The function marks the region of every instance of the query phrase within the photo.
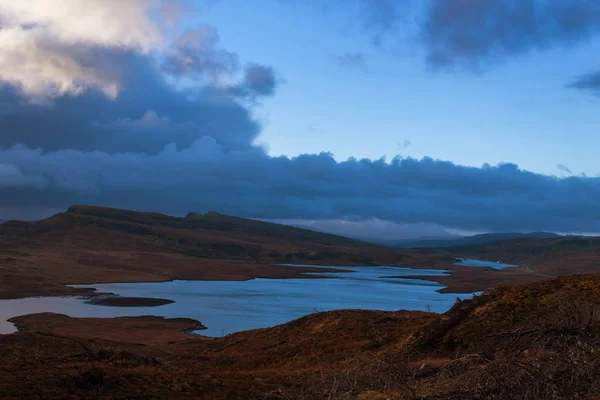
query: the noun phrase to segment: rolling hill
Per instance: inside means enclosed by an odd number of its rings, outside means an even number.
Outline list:
[[[202,321],[153,317],[75,318],[49,313],[22,316],[12,319],[21,332],[0,337],[0,392],[6,398],[203,398],[380,400],[389,398],[441,400],[514,398],[599,399],[600,393],[600,274],[546,278],[554,276],[600,271],[600,238],[557,237],[509,239],[441,249],[393,249],[328,234],[214,213],[190,214],[183,218],[157,214],[88,206],[72,206],[65,212],[37,222],[8,221],[0,226],[0,298],[46,295],[90,294],[64,285],[71,283],[146,281],[163,281],[171,279],[213,279],[240,280],[254,277],[283,278],[301,276],[316,269],[276,265],[285,263],[353,265],[388,264],[421,268],[448,267],[453,274],[426,278],[450,285],[453,290],[479,291],[502,284],[537,281],[521,287],[499,287],[472,300],[459,301],[445,314],[403,311],[394,312],[351,310],[315,313],[276,327],[236,333],[215,339],[188,335],[184,332],[201,326]],[[503,270],[451,266],[456,257],[501,260],[520,266]]]
[[[501,285],[527,283],[553,276],[598,272],[600,239],[586,238],[515,239],[445,248],[395,249],[310,230],[209,212],[205,214],[190,213],[182,218],[159,214],[90,206],[72,206],[65,212],[44,220],[31,222],[8,221],[0,226],[0,299],[47,295],[90,294],[64,285],[73,284],[120,282],[153,282],[173,280],[243,280],[255,278],[279,278],[308,277],[304,273],[316,271],[314,267],[300,268],[284,264],[319,265],[382,265],[451,270],[452,274],[427,278],[446,285],[445,292],[463,293],[486,290]],[[453,266],[456,257],[486,260],[501,260],[521,267],[502,270]]]
[[[273,265],[278,264],[366,265],[397,265],[410,261],[410,256],[399,250],[365,243],[333,235],[281,225],[234,217],[212,212],[204,214],[191,213],[183,218],[157,214],[88,206],[72,206],[65,212],[44,220],[34,222],[8,221],[0,226],[0,298],[30,296],[48,294],[53,295],[73,293],[74,289],[63,286],[70,283],[152,281],[164,281],[174,279],[212,279],[241,280],[256,277],[297,277],[312,270]]]

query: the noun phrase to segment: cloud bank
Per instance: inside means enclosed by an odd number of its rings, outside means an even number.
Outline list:
[[[600,178],[574,177],[560,179],[524,171],[512,164],[474,168],[431,159],[396,159],[391,162],[363,160],[335,161],[330,153],[304,155],[294,158],[270,157],[258,149],[227,151],[213,138],[204,136],[187,149],[178,150],[172,144],[156,155],[128,153],[113,154],[67,150],[46,153],[23,146],[14,146],[0,151],[3,166],[0,170],[0,195],[5,205],[19,205],[57,207],[79,202],[176,213],[214,209],[222,212],[256,218],[337,219],[343,218],[364,219],[374,218],[403,223],[427,222],[464,229],[517,230],[600,231]]]

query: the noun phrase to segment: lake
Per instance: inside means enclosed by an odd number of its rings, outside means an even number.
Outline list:
[[[518,267],[518,265],[508,264],[503,263],[499,261],[494,262],[492,261],[485,261],[473,259],[469,259],[457,258],[458,262],[453,264],[458,266],[477,267],[488,267],[496,269],[502,269],[506,267]]]
[[[73,287],[91,287],[100,292],[114,293],[122,296],[164,298],[176,301],[163,306],[126,308],[98,306],[85,303],[84,298],[70,297],[57,298],[53,297],[0,300],[0,333],[14,332],[16,328],[7,319],[16,316],[41,312],[54,312],[76,317],[107,317],[153,315],[172,318],[183,317],[196,319],[209,329],[195,332],[209,336],[220,336],[238,331],[278,325],[317,311],[328,311],[337,309],[410,310],[445,312],[453,305],[457,297],[468,298],[472,295],[441,294],[436,291],[445,286],[430,281],[401,278],[409,275],[434,276],[445,275],[449,271],[388,267],[327,267],[341,270],[336,273],[322,273],[329,278],[313,279],[256,279],[245,281],[177,281],[154,283],[127,283],[80,285]],[[381,278],[392,274],[396,278]]]

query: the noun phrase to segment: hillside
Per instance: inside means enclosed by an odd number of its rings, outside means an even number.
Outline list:
[[[422,268],[449,269],[452,275],[426,278],[446,285],[445,292],[462,293],[486,290],[501,285],[523,284],[553,276],[598,272],[600,263],[600,239],[584,238],[522,239],[439,249],[395,249],[310,230],[230,216],[212,212],[204,214],[191,213],[182,218],[160,214],[87,206],[72,206],[65,212],[44,220],[32,222],[8,221],[0,226],[0,298],[14,298],[45,295],[91,294],[86,291],[65,286],[71,284],[118,282],[155,282],[175,279],[194,280],[244,280],[254,278],[284,278],[311,277],[304,274],[316,268],[284,266],[279,264],[328,265],[383,265]],[[502,270],[453,266],[456,257],[486,260],[501,260],[521,266]]]
[[[54,314],[37,314],[13,319],[22,331],[16,334],[0,336],[0,392],[7,398],[84,398],[145,399],[149,398],[346,400],[418,399],[425,400],[481,399],[600,399],[600,277],[595,274],[554,279],[515,288],[500,288],[469,301],[458,302],[444,315],[403,311],[391,312],[347,310],[313,314],[280,326],[238,333],[219,338],[187,337],[179,332],[198,324],[190,320],[166,320],[149,317],[115,319],[107,331],[107,320],[90,318],[76,319]]]
[[[397,265],[410,261],[410,256],[398,250],[372,245],[341,237],[287,226],[228,216],[212,212],[205,214],[190,213],[184,219],[155,213],[146,213],[89,206],[73,206],[66,211],[45,220],[33,222],[9,221],[0,226],[0,298],[46,295],[75,294],[77,290],[63,286],[64,284],[145,281],[164,281],[174,279],[211,279],[242,280],[254,277],[299,277],[313,269],[278,266],[274,264],[371,265]]]
[[[465,255],[469,258],[475,258],[489,260],[500,260],[504,262],[521,265],[527,270],[555,276],[583,273],[593,273],[600,272],[600,237],[557,237],[559,238],[535,239],[530,238],[508,240],[444,249],[450,254]]]
[[[501,270],[493,270],[486,268],[452,268],[452,274],[448,276],[430,277],[424,278],[450,286],[442,292],[474,292],[489,289],[503,285],[523,284],[553,277],[581,274],[600,273],[600,237],[559,237],[543,239],[527,238],[506,240],[463,246],[439,248],[404,249],[411,252],[417,261],[420,254],[425,263],[436,265],[445,268],[443,260],[454,262],[456,258],[461,258],[496,261],[500,260],[504,263],[517,265],[517,268],[505,268]]]
[[[560,235],[548,232],[533,232],[531,233],[490,233],[450,239],[418,239],[395,242],[391,245],[398,248],[431,248],[454,247],[482,244],[504,240],[519,239],[535,239],[558,238],[562,236]]]

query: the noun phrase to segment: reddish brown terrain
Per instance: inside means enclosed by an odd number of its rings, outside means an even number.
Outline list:
[[[274,224],[210,213],[203,215],[191,213],[184,218],[155,214],[86,206],[73,206],[67,211],[45,220],[34,222],[10,221],[0,225],[0,298],[14,298],[30,296],[77,294],[78,290],[63,286],[67,284],[119,282],[162,281],[176,279],[243,280],[255,277],[276,278],[302,277],[304,273],[315,269],[272,265],[286,263],[344,265],[386,264],[398,265],[410,262],[410,256],[398,250],[359,242],[337,236]]]
[[[0,392],[4,398],[145,399],[153,398],[242,399],[594,399],[600,398],[600,277],[593,275],[558,278],[515,288],[500,288],[473,300],[460,302],[444,315],[416,312],[340,311],[313,314],[277,327],[237,333],[216,339],[186,336],[178,331],[195,326],[195,321],[151,318],[76,319],[54,314],[42,314],[16,318],[21,333],[0,336]]]
[[[508,241],[468,248],[413,250],[399,250],[308,230],[211,213],[202,215],[191,213],[184,218],[156,214],[87,206],[73,206],[67,211],[45,220],[33,222],[10,221],[0,225],[0,298],[15,298],[31,296],[80,294],[88,292],[64,286],[70,284],[121,282],[161,281],[176,279],[243,280],[256,277],[273,278],[307,277],[302,273],[314,271],[310,268],[287,267],[276,264],[351,265],[386,265],[419,268],[441,268],[453,270],[452,276],[430,278],[448,286],[447,292],[468,292],[485,290],[504,284],[522,284],[553,276],[600,271],[600,239],[576,239],[566,238],[542,240]],[[455,267],[453,257],[469,257],[513,262],[525,266],[498,271],[487,268]]]
[[[577,274],[600,273],[600,237],[559,237],[546,239],[518,239],[506,240],[469,246],[432,249],[413,250],[413,256],[419,260],[419,253],[426,264],[432,261],[437,263],[438,267],[445,268],[440,256],[477,259],[482,260],[500,260],[505,263],[519,265],[519,268],[505,268],[501,270],[493,270],[485,268],[468,268],[463,267],[453,268],[451,276],[428,277],[427,278],[449,286],[441,292],[471,292],[490,289],[502,285],[523,284],[553,277]],[[423,265],[419,262],[413,266],[417,268]]]
[[[237,333],[214,339],[185,333],[201,327],[201,321],[153,317],[117,318],[75,318],[49,313],[28,315],[12,319],[20,332],[0,337],[0,398],[145,399],[153,398],[256,399],[600,399],[600,276],[591,274],[548,279],[557,276],[597,272],[600,265],[600,240],[567,238],[505,241],[460,248],[417,250],[399,250],[372,245],[332,235],[212,213],[177,218],[163,215],[76,205],[65,212],[40,222],[8,222],[0,225],[0,298],[88,293],[64,285],[80,283],[159,281],[174,279],[240,279],[304,277],[315,268],[282,267],[274,264],[357,265],[386,265],[450,269],[453,275],[426,278],[448,284],[447,291],[477,291],[498,287],[484,295],[458,303],[445,314],[345,310],[313,314],[277,327]],[[454,257],[501,260],[521,267],[502,269],[453,267]],[[137,306],[135,298],[107,298],[114,305]],[[161,299],[141,299],[145,305]],[[518,287],[513,285],[543,280]]]

